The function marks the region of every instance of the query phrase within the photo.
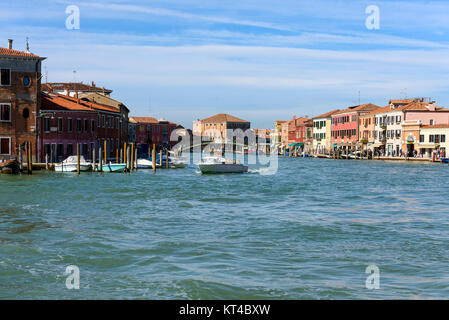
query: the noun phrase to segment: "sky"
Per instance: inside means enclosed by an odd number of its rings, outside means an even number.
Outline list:
[[[192,121],[220,113],[228,113],[251,122],[252,128],[273,128],[275,120],[287,120],[295,116],[314,116],[335,109],[370,102],[384,107],[391,98],[430,97],[440,106],[449,107],[449,1],[395,0],[270,0],[178,0],[134,1],[96,0],[88,1],[34,0],[10,1],[0,0],[2,11],[0,18],[0,46],[6,47],[8,38],[14,39],[13,48],[24,51],[27,36],[33,53],[46,58],[43,69],[49,82],[94,82],[98,85],[113,90],[112,97],[122,101],[129,107],[132,116],[150,116],[167,119],[191,128]],[[68,29],[65,22],[71,15],[65,11],[70,4],[79,7],[79,29]],[[371,4],[379,8],[379,29],[369,29],[365,24],[372,12],[365,12]]]

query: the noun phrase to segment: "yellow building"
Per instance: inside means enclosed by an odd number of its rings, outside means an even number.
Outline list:
[[[422,125],[420,129],[419,142],[417,147],[418,151],[418,155],[425,158],[432,158],[432,153],[436,152],[438,156],[446,157],[446,154],[449,149],[449,143],[447,139],[449,139],[449,124],[438,124],[436,125]]]

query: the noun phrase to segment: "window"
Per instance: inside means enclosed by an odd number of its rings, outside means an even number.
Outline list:
[[[82,130],[82,123],[81,119],[77,119],[77,132],[81,132]]]
[[[94,132],[95,128],[95,120],[91,120],[91,131]]]
[[[444,143],[445,141],[445,135],[441,135],[440,138],[441,143]]]
[[[11,84],[11,73],[10,69],[0,69],[0,85],[3,86],[10,86]]]
[[[67,124],[68,132],[72,132],[73,128],[72,130],[73,127],[71,126],[73,126],[72,119],[69,118],[67,121]]]
[[[7,137],[0,137],[0,154],[3,155],[10,155],[11,143],[11,138]]]
[[[74,151],[73,144],[67,144],[67,155],[69,156],[73,155],[73,149]]]
[[[85,132],[89,131],[89,120],[85,119],[84,122],[84,131],[87,131]]]
[[[11,105],[9,104],[1,104],[0,107],[0,121],[5,122],[11,122]]]
[[[424,142],[424,135],[420,135],[419,138],[419,142],[422,143]]]
[[[429,135],[429,142],[432,143],[434,142],[434,136],[433,135]]]
[[[63,120],[62,118],[58,118],[58,131],[59,133],[63,132]]]
[[[434,120],[432,118],[430,121],[430,125],[434,125]]]
[[[62,157],[64,154],[64,145],[62,144],[58,144],[57,147],[56,153],[57,157]]]
[[[44,118],[44,131],[46,132],[50,132],[50,118],[46,118],[48,117]]]
[[[29,110],[28,108],[24,108],[22,112],[22,115],[24,119],[27,119],[29,116]]]
[[[88,153],[88,145],[87,143],[83,143],[82,147],[82,151],[81,151],[83,155],[87,155]]]
[[[29,77],[27,76],[26,75],[23,79],[23,82],[24,86],[28,87],[29,86],[31,82]]]
[[[103,115],[102,118],[102,127],[105,128],[105,123],[106,119],[105,121],[105,115]]]
[[[97,122],[98,127],[100,127],[100,116],[98,113]]]

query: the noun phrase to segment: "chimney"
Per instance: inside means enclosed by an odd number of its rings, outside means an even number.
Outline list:
[[[435,107],[436,107],[434,103],[430,103],[430,104],[426,106],[429,111],[435,111]]]
[[[12,49],[13,39],[8,39],[8,49]]]
[[[93,80],[91,83],[92,88],[93,87],[95,87],[95,82]]]

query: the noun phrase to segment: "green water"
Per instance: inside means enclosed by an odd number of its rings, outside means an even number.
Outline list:
[[[0,298],[7,299],[320,299],[449,298],[449,193],[448,189],[449,167],[435,164],[280,158],[277,175],[261,175],[257,169],[241,175],[202,175],[194,168],[158,171],[156,175],[144,170],[131,174],[104,174],[90,173],[79,175],[38,172],[32,176],[0,176]],[[365,287],[365,267],[374,263],[380,268],[380,290],[370,290]],[[80,290],[67,290],[65,270],[68,265],[77,265],[80,271]]]

